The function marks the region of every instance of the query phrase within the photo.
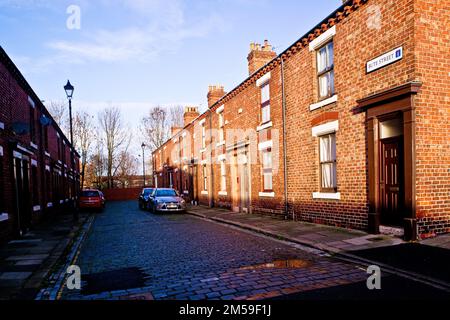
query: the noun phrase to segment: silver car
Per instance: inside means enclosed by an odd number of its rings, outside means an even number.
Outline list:
[[[160,188],[154,190],[151,196],[150,201],[151,206],[150,207],[152,212],[155,213],[162,212],[160,213],[169,212],[186,212],[186,203],[184,199],[179,195],[177,191],[173,189]]]

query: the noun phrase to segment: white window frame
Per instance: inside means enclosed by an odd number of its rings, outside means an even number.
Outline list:
[[[337,133],[339,130],[339,120],[335,120],[312,128],[312,136],[317,138],[330,134]],[[341,198],[341,193],[339,192],[315,192],[311,195],[313,199],[334,200],[340,200]],[[322,183],[320,180],[320,184]]]
[[[222,193],[227,191],[227,177],[226,164],[226,160],[221,160],[220,165],[220,192],[222,192]]]
[[[207,166],[206,164],[202,164],[202,171],[203,181],[202,185],[203,189],[204,192],[208,192],[208,181]]]
[[[273,190],[273,155],[272,148],[270,147],[267,147],[260,149],[261,155],[261,165],[262,183],[262,187],[263,193],[271,193]],[[266,188],[265,180],[266,176],[270,176],[271,180],[271,188]],[[270,155],[270,166],[269,164],[265,162],[265,156],[268,152]]]

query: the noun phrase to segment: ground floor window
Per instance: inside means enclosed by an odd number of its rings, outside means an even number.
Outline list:
[[[226,164],[225,160],[222,160],[220,164],[221,168],[221,173],[220,188],[222,192],[226,192],[227,191],[226,180]]]
[[[336,159],[336,133],[331,134],[325,135],[320,137],[320,169],[321,191],[328,192],[337,192],[337,182]]]
[[[31,170],[32,180],[32,193],[33,191],[32,197],[33,201],[33,205],[36,205],[40,203],[39,198],[39,190],[38,179],[37,168],[36,166],[32,166]]]
[[[263,185],[263,191],[267,192],[268,191],[272,191],[273,189],[273,175],[272,154],[272,150],[270,149],[265,149],[267,150],[262,150],[262,163]]]
[[[205,165],[204,164],[202,168],[203,172],[203,191],[208,191],[208,183],[207,170],[207,166]]]

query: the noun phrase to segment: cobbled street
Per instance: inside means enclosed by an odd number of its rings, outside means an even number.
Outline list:
[[[62,299],[117,299],[126,296],[149,294],[155,299],[260,299],[274,297],[304,291],[358,282],[367,278],[365,271],[354,265],[339,262],[315,253],[307,252],[274,240],[206,221],[187,215],[156,215],[139,210],[135,202],[110,203],[104,213],[98,214],[87,240],[82,247],[77,264],[82,269],[82,291],[71,291],[64,289]]]

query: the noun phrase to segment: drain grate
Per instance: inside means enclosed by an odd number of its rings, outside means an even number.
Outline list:
[[[83,282],[87,283],[83,287],[81,293],[84,295],[88,295],[97,294],[105,292],[140,288],[145,286],[145,282],[148,277],[145,273],[138,268],[125,268],[112,271],[93,274],[86,275],[82,277]]]

